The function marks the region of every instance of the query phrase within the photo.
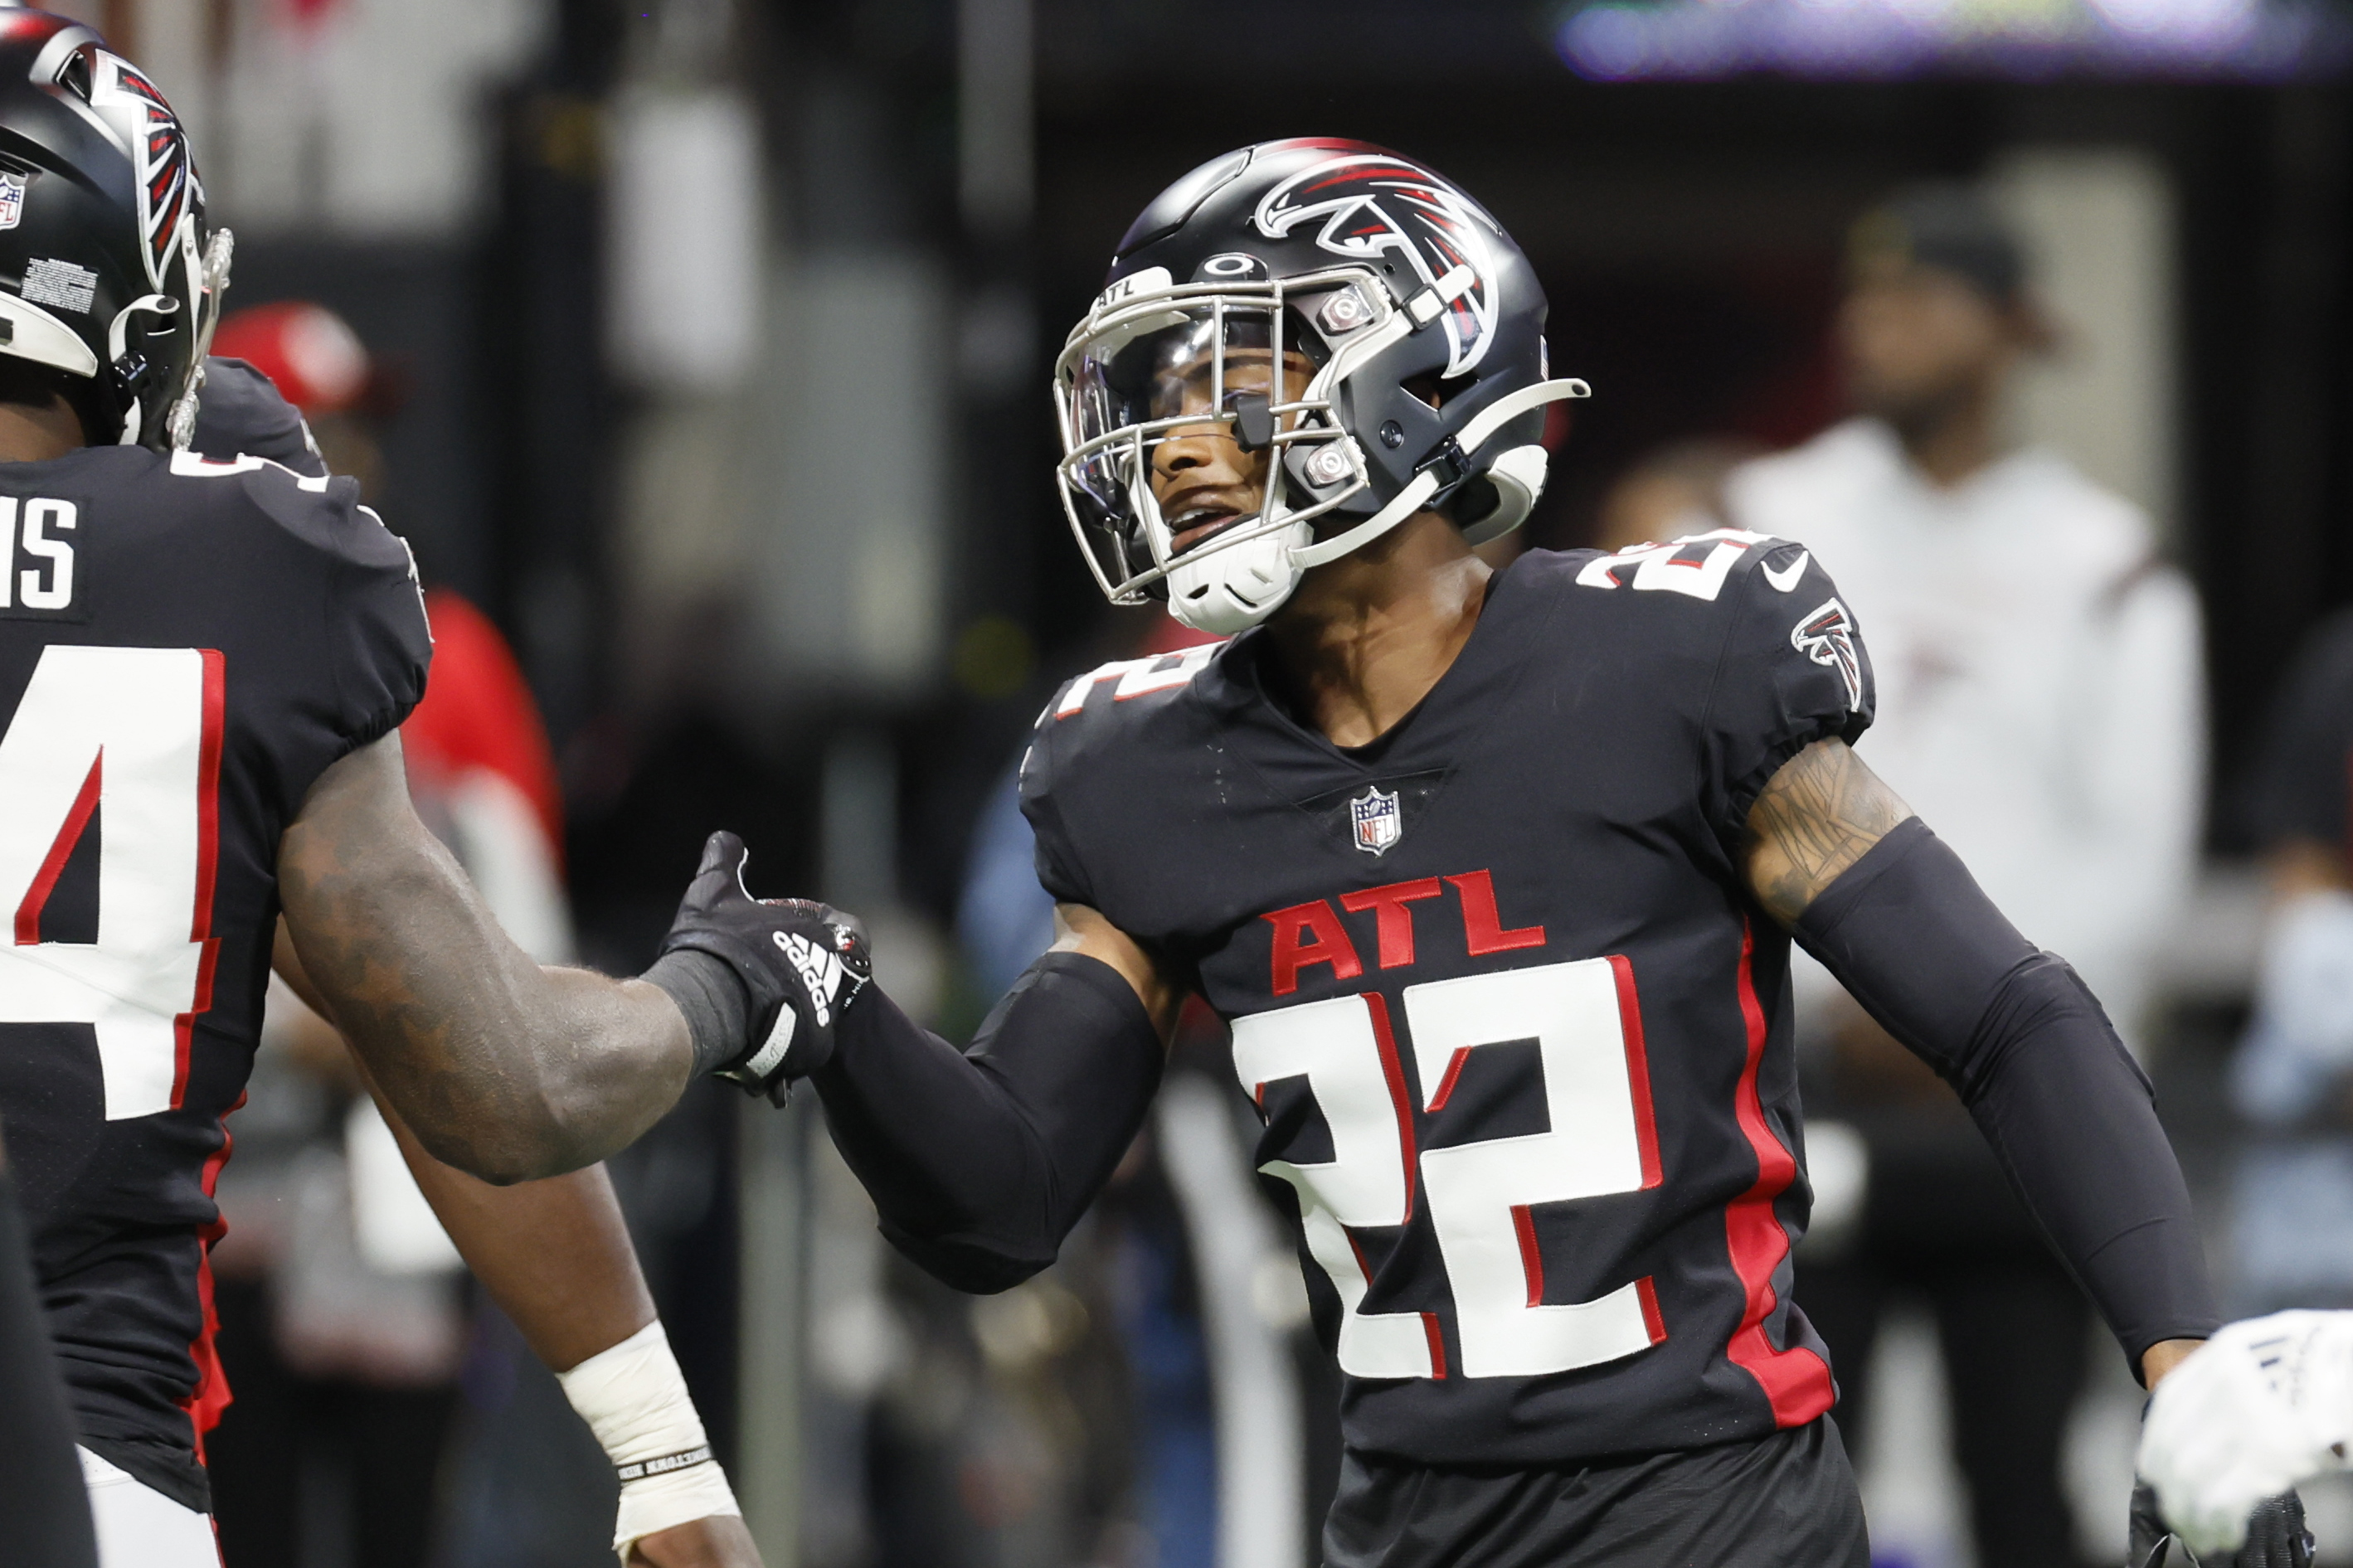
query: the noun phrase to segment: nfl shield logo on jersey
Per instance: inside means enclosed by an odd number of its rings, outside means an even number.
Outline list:
[[[27,182],[24,175],[0,171],[0,231],[18,227],[22,218]]]
[[[1349,803],[1356,847],[1377,857],[1398,842],[1401,835],[1401,817],[1398,794],[1382,791],[1376,786]]]

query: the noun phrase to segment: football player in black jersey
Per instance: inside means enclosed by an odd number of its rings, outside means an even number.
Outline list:
[[[1549,376],[1542,291],[1495,219],[1428,168],[1359,142],[1306,139],[1247,147],[1186,175],[1139,216],[1055,372],[1069,518],[1106,593],[1233,637],[1219,647],[1106,666],[1068,685],[1040,717],[1022,773],[1041,879],[1059,901],[1060,939],[959,1052],[865,987],[786,1055],[780,1078],[810,1077],[894,1244],[945,1281],[998,1289],[1045,1266],[1141,1125],[1179,1000],[1198,992],[1231,1025],[1236,1073],[1265,1123],[1259,1169],[1296,1216],[1317,1326],[1343,1369],[1345,1460],[1323,1547],[1330,1566],[1545,1563],[1861,1568],[1869,1555],[1823,1346],[1790,1300],[1791,1253],[1809,1213],[1787,973],[1793,934],[1956,1088],[2144,1382],[2158,1378],[2218,1321],[2183,1182],[2138,1070],[2073,970],[2013,931],[1941,842],[1849,750],[1871,721],[1873,675],[1853,613],[1804,548],[1731,529],[1609,554],[1532,552],[1492,574],[1472,549],[1522,521],[1545,479],[1544,406],[1586,387]],[[838,944],[847,917],[812,909],[806,940]]]
[[[282,912],[283,970],[348,1037],[413,1146],[496,1184],[584,1168],[650,1126],[698,1070],[765,1078],[800,1032],[826,1029],[850,968],[807,952],[799,911],[732,897],[742,846],[716,835],[659,964],[634,982],[538,966],[513,946],[408,805],[397,728],[423,690],[430,642],[409,554],[343,480],[248,456],[242,432],[223,461],[193,451],[208,340],[228,270],[229,237],[209,227],[185,135],[159,91],[91,31],[65,17],[0,9],[0,902],[13,916],[13,942],[0,945],[0,1114],[107,1568],[187,1568],[218,1562],[204,1508],[201,1436],[225,1398],[211,1354],[206,1251],[220,1231],[212,1193],[249,1068]],[[454,1186],[453,1232],[505,1226],[513,1240],[490,1281],[554,1365],[631,1487],[709,1470],[710,1448],[657,1396],[677,1381],[610,1203],[575,1183],[540,1183],[505,1194]],[[633,1563],[756,1564],[740,1522],[702,1510],[636,1542]]]

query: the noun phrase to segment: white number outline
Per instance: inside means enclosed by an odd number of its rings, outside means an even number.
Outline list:
[[[1435,1313],[1364,1313],[1376,1272],[1351,1231],[1409,1224],[1419,1187],[1428,1196],[1453,1301],[1463,1376],[1545,1375],[1603,1363],[1643,1352],[1668,1337],[1652,1279],[1646,1275],[1584,1303],[1546,1303],[1543,1259],[1534,1224],[1535,1206],[1657,1187],[1662,1180],[1639,1002],[1630,963],[1620,954],[1413,984],[1400,995],[1428,1112],[1442,1111],[1472,1053],[1484,1047],[1535,1040],[1552,1126],[1543,1132],[1416,1151],[1413,1119],[1383,995],[1373,991],[1242,1016],[1233,1022],[1236,1074],[1262,1108],[1266,1083],[1303,1076],[1334,1140],[1334,1160],[1303,1164],[1274,1159],[1260,1168],[1296,1189],[1308,1250],[1330,1277],[1343,1304],[1338,1360],[1346,1373],[1366,1378],[1446,1377],[1448,1362]]]
[[[90,1023],[94,1028],[110,1122],[177,1109],[185,1100],[195,1018],[210,1008],[217,942],[210,931],[217,868],[218,777],[225,719],[224,659],[218,651],[53,645],[45,648],[0,743],[0,889],[17,889],[11,943],[0,944],[0,1023]],[[40,941],[41,915],[92,816],[101,814],[98,941],[87,944]]]
[[[1731,528],[1719,528],[1663,542],[1638,544],[1589,562],[1578,572],[1577,585],[1609,589],[1629,585],[1636,591],[1669,591],[1712,602],[1717,597],[1733,565],[1751,548],[1769,542],[1773,536]],[[1715,547],[1699,562],[1681,559],[1683,550],[1712,542]],[[1620,574],[1631,570],[1630,584],[1621,582]]]

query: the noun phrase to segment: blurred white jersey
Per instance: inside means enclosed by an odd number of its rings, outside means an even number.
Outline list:
[[[1820,552],[1872,647],[1880,711],[1860,753],[1965,860],[1989,894],[2031,940],[2073,962],[2132,1042],[2149,992],[2154,945],[2178,911],[2193,870],[2205,766],[2200,612],[2190,585],[2159,559],[2148,517],[2047,450],[2010,454],[1949,490],[1934,485],[1910,463],[1892,431],[1876,420],[1852,419],[1793,450],[1744,465],[1726,484],[1730,520],[1738,526],[1796,540]]]

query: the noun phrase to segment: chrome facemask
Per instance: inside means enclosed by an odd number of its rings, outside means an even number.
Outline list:
[[[1361,495],[1372,482],[1363,455],[1335,413],[1334,397],[1351,374],[1413,329],[1370,269],[1350,266],[1284,279],[1172,285],[1165,269],[1152,268],[1113,285],[1071,334],[1055,365],[1053,393],[1064,452],[1056,472],[1067,518],[1101,588],[1114,604],[1136,605],[1165,595],[1176,617],[1204,631],[1232,633],[1261,620],[1287,598],[1309,563],[1297,558],[1312,543],[1314,521]],[[1245,456],[1261,452],[1264,490],[1255,511],[1232,518],[1214,534],[1179,551],[1174,541],[1191,523],[1165,516],[1152,481],[1163,447],[1208,434],[1232,441]]]

